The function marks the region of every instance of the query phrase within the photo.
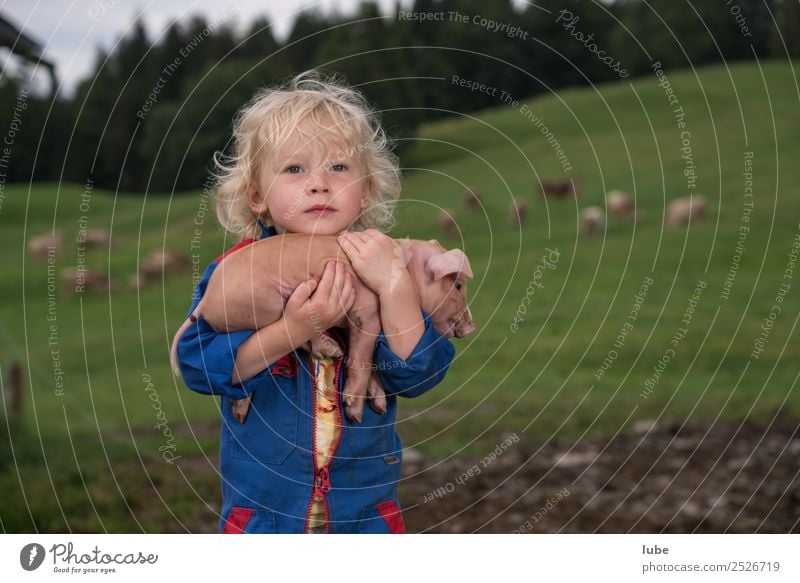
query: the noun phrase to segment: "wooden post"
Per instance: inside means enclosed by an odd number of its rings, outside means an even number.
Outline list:
[[[15,416],[19,416],[22,412],[23,384],[22,366],[17,360],[11,363],[9,370],[9,382],[11,389],[11,411]]]

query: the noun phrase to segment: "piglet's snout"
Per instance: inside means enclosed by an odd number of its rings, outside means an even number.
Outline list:
[[[464,325],[457,329],[455,334],[457,338],[462,338],[468,335],[473,332],[477,327],[471,322]]]
[[[462,338],[475,331],[476,327],[473,322],[469,309],[467,309],[455,326],[454,333],[457,338]]]

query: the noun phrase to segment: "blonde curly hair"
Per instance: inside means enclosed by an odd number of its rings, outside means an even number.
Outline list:
[[[261,164],[280,149],[293,135],[339,145],[346,144],[360,163],[371,185],[369,206],[351,227],[355,230],[373,228],[386,232],[394,225],[393,202],[399,197],[401,184],[398,160],[391,150],[392,145],[381,126],[378,114],[369,105],[361,93],[345,85],[335,76],[324,77],[315,71],[307,71],[296,76],[282,86],[263,88],[237,113],[234,123],[232,155],[225,157],[218,151],[214,156],[216,184],[215,199],[216,213],[219,223],[226,231],[241,238],[258,237],[258,218],[267,225],[274,224],[270,216],[256,216],[248,205],[247,194],[257,187]]]

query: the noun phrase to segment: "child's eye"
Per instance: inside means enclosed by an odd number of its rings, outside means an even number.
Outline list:
[[[347,166],[346,165],[341,163],[336,163],[338,164],[333,164],[331,168],[335,171],[338,172],[346,171],[347,170]]]
[[[286,168],[287,173],[296,174],[301,172],[302,168],[298,165],[291,165]]]

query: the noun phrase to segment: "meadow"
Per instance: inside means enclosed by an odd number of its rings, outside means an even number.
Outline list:
[[[404,188],[393,236],[439,240],[446,247],[462,247],[471,260],[470,306],[478,331],[456,342],[457,355],[443,383],[423,397],[402,402],[398,428],[405,443],[431,459],[484,455],[511,433],[530,443],[570,442],[628,431],[641,420],[749,420],[767,424],[777,414],[800,419],[800,398],[796,395],[800,277],[791,256],[800,228],[800,91],[791,65],[770,61],[669,72],[665,80],[654,75],[632,81],[560,91],[555,95],[497,105],[474,116],[456,115],[423,127],[404,159]],[[212,469],[217,453],[218,400],[192,393],[171,373],[167,354],[173,333],[186,316],[197,271],[234,243],[216,227],[211,199],[203,192],[137,195],[108,192],[73,184],[6,185],[0,199],[0,253],[5,266],[0,285],[0,364],[6,381],[11,362],[23,363],[26,390],[21,416],[10,414],[8,382],[4,383],[4,436],[0,443],[0,529],[7,531],[154,531],[199,529],[198,508],[208,513],[218,502],[218,478]],[[643,219],[635,225],[610,217],[598,236],[579,233],[578,210],[593,203],[602,206],[608,190],[625,190],[633,196]],[[194,266],[137,291],[126,284],[144,256],[161,248],[181,250],[193,258]],[[57,273],[83,261],[120,282],[114,293],[62,293]],[[702,193],[710,203],[706,221],[665,230],[661,224],[670,198]],[[47,265],[26,254],[26,240],[55,228],[63,230],[69,243]],[[563,200],[545,199],[538,194],[539,180],[578,179],[582,196]],[[110,230],[113,244],[79,257],[76,236],[81,226]],[[438,231],[437,216],[443,208],[454,214],[462,236],[453,239]],[[527,216],[520,226],[509,224],[506,211],[513,196],[527,201]],[[473,212],[461,202],[467,187],[481,192],[483,207]]]

